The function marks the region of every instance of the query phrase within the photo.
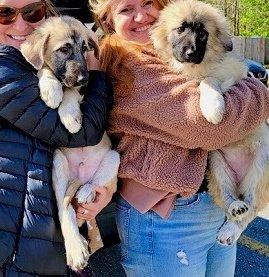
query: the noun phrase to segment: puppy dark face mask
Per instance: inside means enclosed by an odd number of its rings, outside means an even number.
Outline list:
[[[205,28],[203,24],[199,22],[190,22],[184,21],[180,27],[173,29],[171,36],[172,51],[174,56],[179,62],[184,63],[191,63],[198,64],[202,62],[205,55],[208,38],[209,35]]]

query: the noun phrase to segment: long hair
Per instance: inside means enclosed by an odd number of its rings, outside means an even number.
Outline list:
[[[110,7],[113,0],[88,0],[91,9],[94,14],[95,22],[99,27],[101,27],[105,34],[101,42],[101,68],[105,71],[110,73],[120,81],[121,77],[118,73],[118,69],[122,67],[124,63],[124,59],[127,55],[131,53],[135,56],[139,57],[145,47],[149,47],[149,45],[140,45],[133,42],[126,41],[118,37],[110,26],[111,22]],[[154,0],[158,7],[162,10],[172,0]],[[128,73],[128,68],[125,68],[127,75]]]
[[[46,18],[53,16],[58,16],[59,14],[59,13],[56,8],[52,3],[50,0],[43,0],[46,4]]]

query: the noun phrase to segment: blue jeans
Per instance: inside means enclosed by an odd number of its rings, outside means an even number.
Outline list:
[[[206,191],[187,198],[178,198],[173,209],[169,219],[163,219],[158,215],[152,211],[142,214],[140,213],[121,197],[117,198],[117,204],[116,219],[121,241],[122,257],[122,264],[128,277],[162,277],[166,276],[173,277],[230,277],[234,276],[236,256],[236,245],[226,246],[222,246],[216,242],[217,232],[225,220],[225,215],[223,211],[213,203],[210,195]]]

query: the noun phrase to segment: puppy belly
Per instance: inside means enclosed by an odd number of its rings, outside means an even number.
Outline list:
[[[84,147],[82,148],[77,148],[67,149],[65,152],[66,157],[67,157],[69,169],[69,175],[71,180],[78,179],[84,184],[90,181],[94,175],[103,159],[105,153],[100,152],[92,151],[93,149],[89,147]]]
[[[253,159],[253,154],[245,149],[239,148],[231,148],[227,147],[221,150],[224,156],[227,163],[233,171],[236,182],[239,183],[243,180],[244,176],[246,175],[249,168]]]
[[[99,165],[100,164],[93,164],[86,161],[82,161],[78,164],[75,164],[71,162],[69,162],[70,176],[71,180],[78,179],[84,184],[89,181],[91,180],[97,169]]]

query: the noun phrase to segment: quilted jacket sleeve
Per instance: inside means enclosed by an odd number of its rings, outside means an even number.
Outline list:
[[[89,84],[81,108],[83,115],[82,129],[77,133],[71,135],[61,122],[58,113],[57,109],[48,108],[39,96],[38,79],[34,73],[32,68],[26,63],[20,52],[13,49],[13,53],[3,53],[0,48],[0,116],[15,126],[32,136],[56,147],[77,147],[91,145],[96,145],[102,138],[105,128],[108,107],[111,103],[110,88],[107,84],[105,74],[100,71],[91,71]]]

